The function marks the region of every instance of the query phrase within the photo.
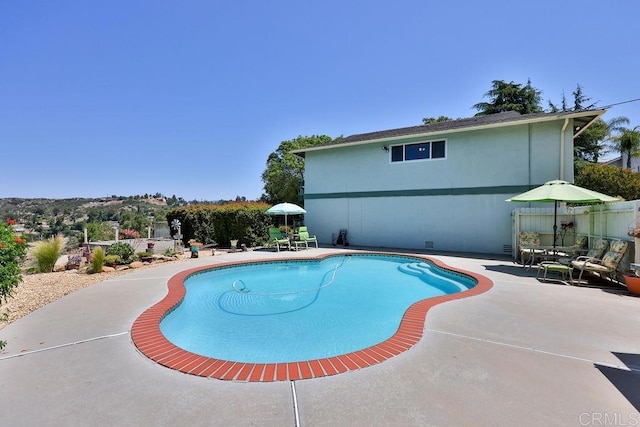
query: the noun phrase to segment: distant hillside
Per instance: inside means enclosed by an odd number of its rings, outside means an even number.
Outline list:
[[[0,214],[3,219],[9,217],[21,221],[27,221],[36,216],[58,216],[62,215],[71,217],[80,218],[93,209],[109,211],[132,209],[151,211],[158,207],[169,207],[167,199],[163,197],[151,197],[131,196],[129,197],[87,198],[53,199],[37,198],[6,198],[0,199]],[[176,199],[174,205],[186,204],[183,199],[180,204]]]
[[[35,198],[0,198],[0,220],[13,219],[17,222],[15,229],[27,238],[36,239],[46,238],[61,233],[66,236],[78,239],[86,226],[95,241],[112,231],[112,225],[117,225],[122,229],[136,230],[142,235],[146,235],[147,228],[155,223],[166,221],[166,214],[172,208],[196,203],[221,204],[228,201],[196,201],[188,202],[181,198],[174,196],[168,198],[159,193],[154,195],[116,196],[101,198],[79,198],[57,199]],[[238,197],[235,201],[246,201],[245,197]],[[94,224],[103,224],[99,228]]]
[[[23,232],[39,237],[46,237],[59,233],[70,235],[82,230],[87,222],[121,222],[124,218],[145,217],[149,223],[164,220],[166,213],[171,207],[186,204],[184,200],[173,197],[169,199],[161,196],[146,196],[91,198],[51,199],[39,198],[6,198],[0,199],[0,217],[3,221],[7,218],[15,219]]]

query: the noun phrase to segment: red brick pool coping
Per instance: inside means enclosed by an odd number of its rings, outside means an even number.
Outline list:
[[[171,277],[168,282],[168,293],[162,300],[145,311],[136,319],[131,330],[132,341],[142,354],[161,365],[191,375],[243,382],[266,382],[307,379],[323,377],[360,369],[377,364],[407,351],[421,340],[427,312],[431,307],[449,301],[477,295],[488,291],[493,285],[491,280],[478,274],[451,267],[440,261],[425,256],[411,255],[406,258],[427,260],[445,269],[470,276],[477,281],[477,285],[467,291],[421,300],[411,305],[404,314],[396,333],[385,341],[364,349],[339,356],[301,362],[281,363],[247,363],[221,360],[195,354],[178,347],[166,339],[160,329],[160,322],[169,312],[183,300],[186,292],[184,281],[193,274],[207,270],[243,264],[309,260],[319,260],[336,255],[327,254],[322,256],[310,258],[264,259],[249,261],[228,262],[185,270]],[[399,256],[403,255],[375,252],[367,255],[377,254]]]

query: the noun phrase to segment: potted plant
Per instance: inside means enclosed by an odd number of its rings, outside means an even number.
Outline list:
[[[624,275],[624,281],[626,286],[630,293],[636,295],[640,295],[640,278],[637,272]]]

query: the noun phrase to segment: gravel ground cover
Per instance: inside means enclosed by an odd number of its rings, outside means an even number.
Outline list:
[[[22,281],[15,290],[14,295],[0,305],[0,330],[9,324],[46,305],[62,297],[78,290],[113,277],[148,268],[153,268],[164,263],[149,263],[137,269],[130,269],[92,274],[80,273],[76,270],[67,270],[62,272],[33,274],[25,274]],[[179,256],[176,260],[166,262],[184,262],[190,259],[190,255],[188,253]],[[201,251],[200,257],[207,256],[207,251]]]

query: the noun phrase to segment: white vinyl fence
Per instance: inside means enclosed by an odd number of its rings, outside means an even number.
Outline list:
[[[640,225],[640,200],[572,207],[567,207],[565,203],[558,203],[557,220],[557,238],[556,245],[561,246],[569,246],[574,244],[576,235],[588,236],[589,248],[599,238],[610,240],[623,240],[629,242],[629,249],[621,264],[620,271],[628,270],[628,263],[633,262],[635,254],[634,239],[628,235],[628,230]],[[513,209],[512,218],[513,232],[512,239],[513,256],[517,260],[518,242],[518,235],[520,231],[535,232],[539,233],[542,246],[553,246],[554,209],[552,204],[545,204],[545,208],[530,207]],[[563,223],[572,223],[574,227],[562,227]],[[536,206],[534,202],[529,206]]]

